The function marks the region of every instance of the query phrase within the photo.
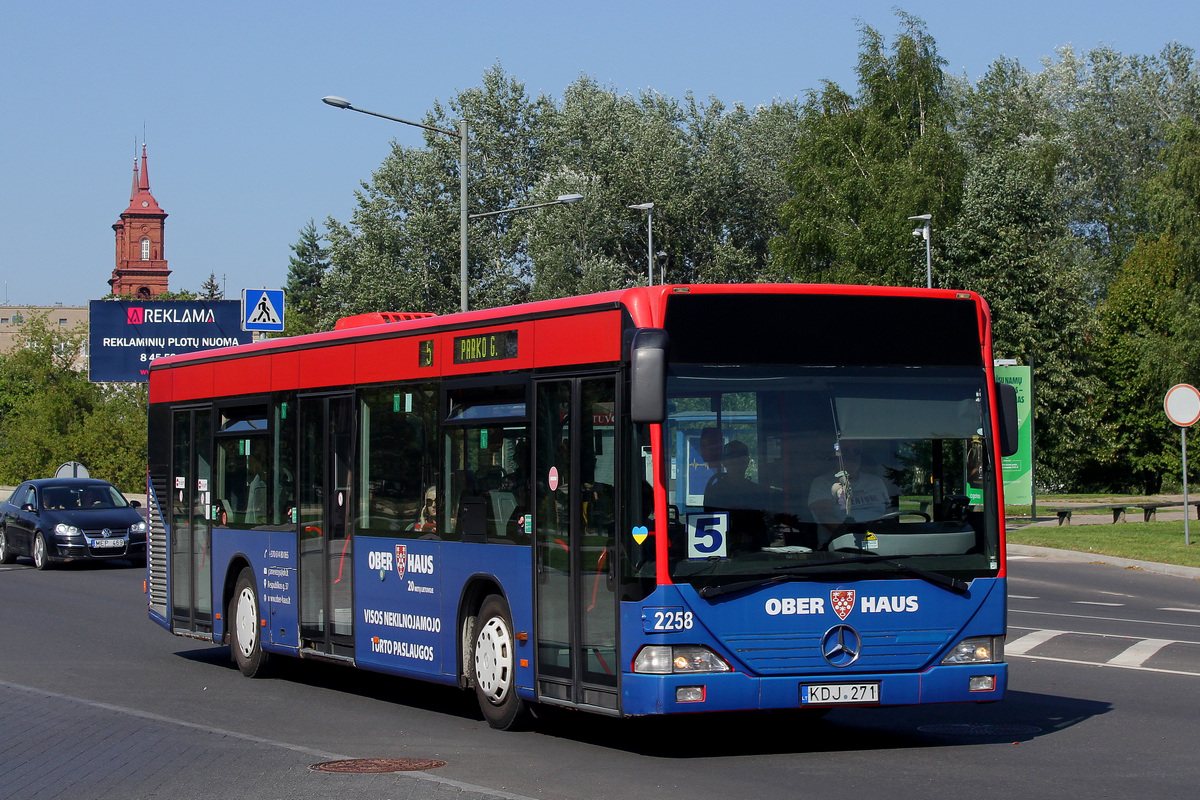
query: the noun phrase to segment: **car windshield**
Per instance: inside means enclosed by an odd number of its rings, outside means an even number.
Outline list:
[[[94,485],[47,485],[42,487],[42,507],[47,510],[105,510],[128,507],[128,502],[112,485],[96,484]]]
[[[670,372],[665,448],[669,458],[670,572],[674,580],[704,587],[795,573],[790,579],[853,575],[911,577],[915,568],[964,579],[997,573],[999,535],[984,370],[952,367],[868,368],[769,366],[726,368],[676,364]]]

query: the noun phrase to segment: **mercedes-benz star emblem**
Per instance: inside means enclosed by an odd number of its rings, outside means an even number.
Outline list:
[[[858,658],[862,648],[862,642],[860,634],[852,627],[848,625],[837,625],[826,632],[821,641],[822,654],[828,663],[835,667],[846,667],[854,663]]]

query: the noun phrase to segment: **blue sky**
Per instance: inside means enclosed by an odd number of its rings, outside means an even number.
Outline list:
[[[308,219],[349,219],[356,189],[385,158],[392,138],[413,146],[422,142],[419,130],[330,108],[319,101],[329,93],[346,97],[360,107],[416,120],[434,103],[478,84],[484,71],[497,62],[532,93],[558,97],[581,73],[629,94],[649,89],[680,99],[688,92],[750,106],[798,96],[830,79],[853,91],[859,18],[890,38],[897,29],[894,6],[924,19],[951,71],[975,80],[1002,54],[1033,68],[1063,44],[1085,50],[1105,43],[1125,53],[1155,54],[1170,40],[1200,47],[1200,3],[1083,1],[979,3],[933,1],[817,3],[761,0],[672,2],[348,2],[110,2],[46,0],[34,3],[8,3],[0,16],[6,36],[0,59],[6,94],[0,130],[1,303],[82,305],[104,295],[114,262],[113,224],[127,205],[134,155],[147,140],[152,191],[168,214],[165,248],[173,289],[196,289],[214,272],[232,300],[246,287],[280,288],[286,279],[289,248]]]

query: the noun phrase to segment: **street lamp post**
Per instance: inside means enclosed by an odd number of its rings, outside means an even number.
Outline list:
[[[927,288],[932,288],[931,251],[930,247],[931,235],[931,213],[907,217],[910,220],[924,220],[923,226],[912,231],[912,236],[922,236],[925,240],[927,275]]]
[[[653,286],[653,276],[654,256],[652,226],[652,211],[654,207],[654,202],[650,202],[627,206],[631,209],[647,211],[648,239],[648,286]]]
[[[351,110],[442,134],[459,139],[460,203],[460,311],[468,311],[468,248],[467,229],[468,225],[467,168],[468,124],[465,119],[459,121],[457,131],[450,130],[407,120],[355,107],[345,98],[334,96],[327,96],[321,99],[325,103],[336,108]]]

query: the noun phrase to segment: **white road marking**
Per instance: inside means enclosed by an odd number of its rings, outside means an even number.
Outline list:
[[[1008,594],[1009,599],[1032,600],[1036,600],[1041,598],[1035,596],[1024,596],[1020,595]]]
[[[1004,649],[1006,655],[1023,655],[1030,650],[1064,632],[1055,630],[1035,630],[1014,640],[1006,642]]]
[[[1024,609],[1010,609],[1010,614],[1034,615],[1064,617],[1075,619],[1088,619],[1109,622],[1125,622],[1152,625],[1165,625],[1180,628],[1200,628],[1200,624],[1175,622],[1160,620],[1132,619],[1076,614],[1068,614],[1060,612],[1054,612]]]
[[[1179,612],[1190,613],[1200,613],[1200,608],[1181,608],[1163,607],[1156,610],[1163,611]]]
[[[1168,645],[1173,643],[1172,640],[1148,639],[1136,642],[1121,653],[1107,661],[1108,664],[1116,666],[1143,666],[1147,660]]]
[[[1126,604],[1120,603],[1105,602],[1093,601],[1071,601],[1075,604],[1090,605],[1110,607],[1122,607]]]

